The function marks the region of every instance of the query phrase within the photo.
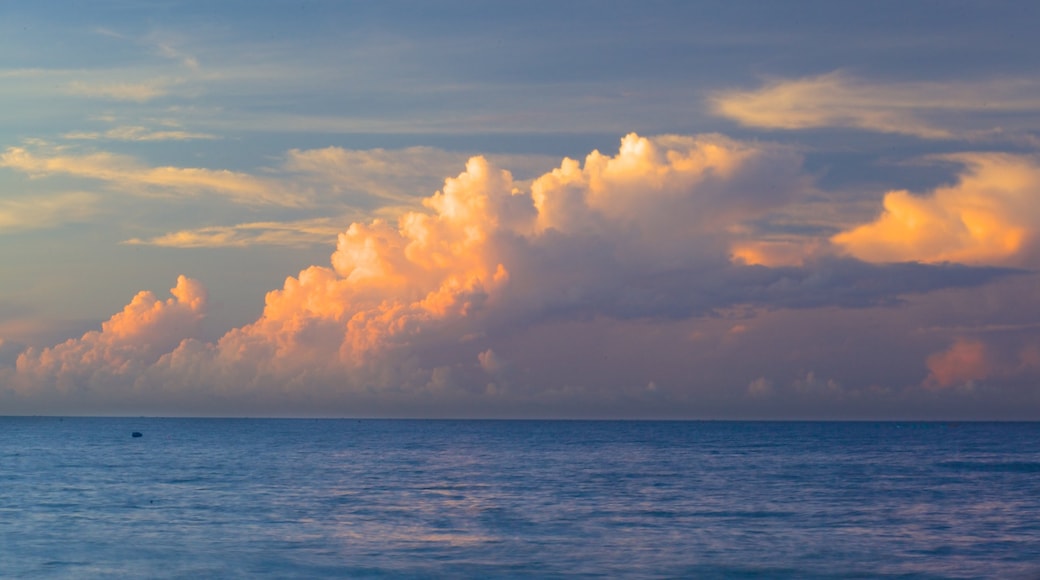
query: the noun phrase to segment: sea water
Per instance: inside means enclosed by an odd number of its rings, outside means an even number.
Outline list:
[[[648,422],[0,418],[0,578],[146,578],[497,577],[869,578],[1040,578],[1040,423],[880,423]]]

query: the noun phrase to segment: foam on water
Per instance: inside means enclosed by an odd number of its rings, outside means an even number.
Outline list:
[[[1040,453],[1040,424],[639,422],[117,419],[1,418],[0,423],[0,577],[161,577],[562,576],[746,578],[833,578],[893,576],[919,578],[1040,577]]]

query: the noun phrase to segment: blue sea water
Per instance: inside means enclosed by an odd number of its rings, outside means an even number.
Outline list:
[[[0,418],[0,576],[7,578],[229,578],[476,577],[892,578],[1040,578],[1040,423],[862,423],[650,422]]]

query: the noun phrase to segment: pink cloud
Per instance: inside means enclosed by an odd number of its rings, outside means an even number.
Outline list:
[[[969,383],[987,378],[994,372],[994,365],[991,361],[987,346],[978,340],[958,339],[949,349],[930,355],[926,363],[930,374],[925,381],[924,386],[931,389],[940,389]]]

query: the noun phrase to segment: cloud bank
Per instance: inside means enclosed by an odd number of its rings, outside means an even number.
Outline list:
[[[354,223],[340,233],[330,266],[310,266],[267,294],[261,317],[211,343],[197,338],[208,305],[200,283],[181,276],[167,301],[144,291],[98,330],[56,346],[21,352],[14,367],[0,367],[6,404],[22,410],[56,404],[82,411],[93,408],[132,412],[255,414],[299,413],[429,415],[584,413],[624,407],[647,413],[695,409],[699,389],[733,397],[764,400],[777,388],[757,369],[732,386],[706,385],[696,375],[700,327],[769,310],[879,307],[900,303],[906,296],[946,288],[967,288],[1007,277],[1014,271],[949,265],[877,264],[825,255],[798,266],[768,267],[731,260],[731,249],[751,221],[799,199],[811,186],[797,154],[783,147],[737,141],[716,135],[640,137],[625,136],[615,156],[592,152],[581,162],[570,158],[526,185],[482,157],[471,157],[462,172],[421,203],[425,210],[404,212],[395,222],[380,219]],[[818,378],[810,368],[791,381],[800,397],[833,396],[843,388],[838,380]],[[342,154],[328,150],[312,155],[294,155],[294,163],[335,167]],[[745,341],[746,324],[728,325],[723,343]],[[939,385],[958,372],[942,374],[952,364],[937,358],[932,370]]]

